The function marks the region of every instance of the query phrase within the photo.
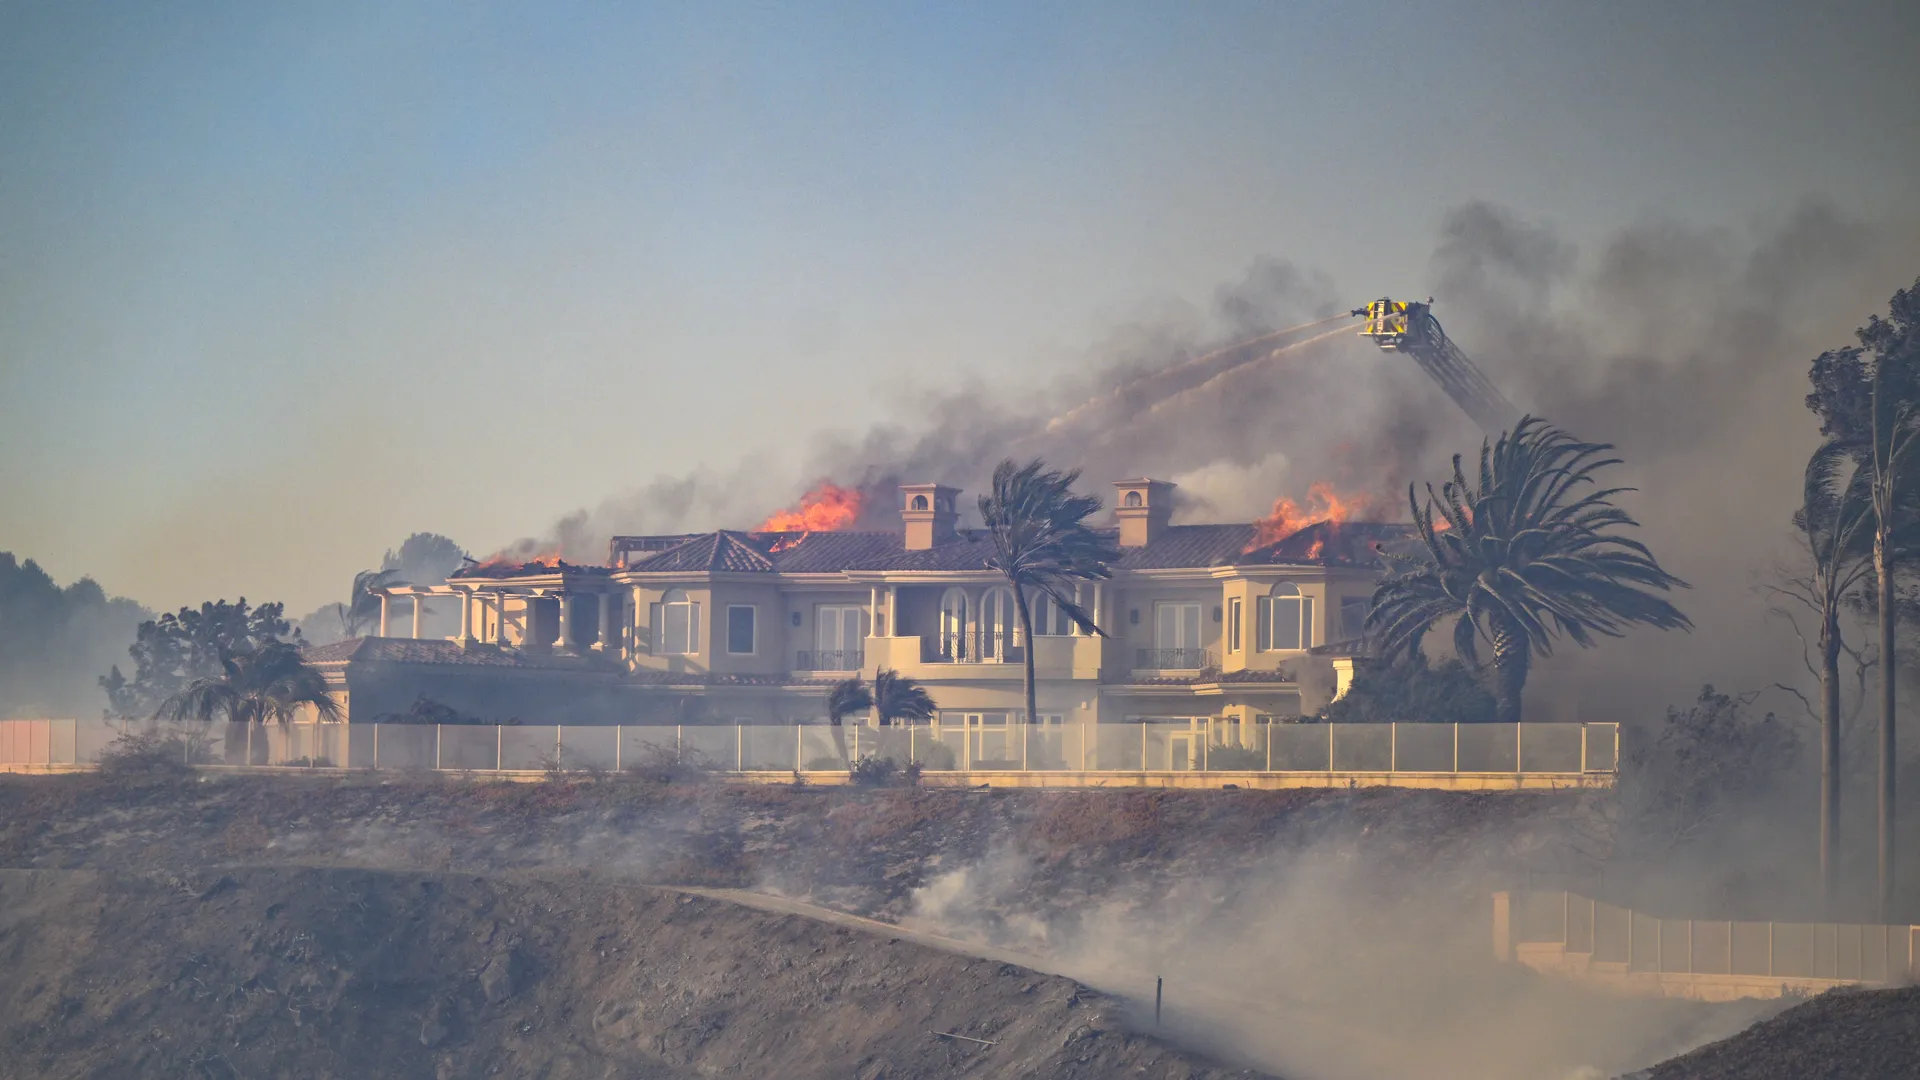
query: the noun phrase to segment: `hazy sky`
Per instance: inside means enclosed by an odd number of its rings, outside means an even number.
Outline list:
[[[1869,221],[1907,215],[1920,173],[1920,4],[1303,4],[594,5],[330,3],[0,3],[0,546],[160,608],[238,593],[308,611],[414,529],[441,530],[480,553],[654,477],[758,456],[787,470],[815,432],[911,418],[914,387],[1039,381],[1074,365],[1114,326],[1207,298],[1263,254],[1323,270],[1354,298],[1426,290],[1436,228],[1446,208],[1479,198],[1551,224],[1578,244],[1654,215],[1735,228],[1814,196]]]

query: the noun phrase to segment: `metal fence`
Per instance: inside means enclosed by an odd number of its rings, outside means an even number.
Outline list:
[[[1770,922],[1658,918],[1571,892],[1522,892],[1512,895],[1512,937],[1516,946],[1539,944],[1562,946],[1567,954],[1585,954],[1595,965],[1610,965],[1617,972],[1672,975],[1742,976],[1871,984],[1907,983],[1914,978],[1914,939],[1920,928],[1900,925]]]
[[[882,728],[851,725],[840,729],[849,756],[919,763],[928,772],[1142,772],[1582,775],[1613,772],[1618,758],[1617,724],[1236,724],[1204,719],[1195,721],[1100,724],[941,723]],[[297,724],[282,725],[211,724],[168,728],[180,738],[182,756],[194,764],[498,771],[615,769],[669,761],[743,772],[827,771],[844,769],[832,727],[824,725],[692,725],[678,726]],[[0,720],[0,766],[83,767],[94,764],[130,725],[106,720]]]

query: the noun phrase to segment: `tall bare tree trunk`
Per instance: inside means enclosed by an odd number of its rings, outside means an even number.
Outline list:
[[[1877,876],[1879,915],[1882,922],[1890,922],[1894,888],[1895,734],[1897,688],[1896,677],[1894,587],[1888,548],[1890,525],[1883,517],[1875,534],[1874,558],[1878,589],[1881,679],[1880,754],[1879,764]]]
[[[1037,700],[1035,671],[1034,642],[1029,605],[1023,587],[1016,583],[1013,590],[1016,601],[1016,607],[1023,646],[1026,718],[1025,722],[1030,725],[1037,721]]]
[[[1497,721],[1504,723],[1519,723],[1522,716],[1522,698],[1530,667],[1530,653],[1527,642],[1520,632],[1497,621],[1492,628],[1494,691],[1497,704]]]
[[[1839,836],[1840,790],[1839,784],[1841,693],[1839,681],[1840,632],[1837,607],[1830,604],[1824,615],[1821,634],[1822,734],[1819,856],[1823,903],[1828,915],[1837,897],[1837,867]]]

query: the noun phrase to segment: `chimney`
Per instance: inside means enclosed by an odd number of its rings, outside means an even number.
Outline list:
[[[1117,498],[1115,513],[1119,527],[1119,542],[1122,547],[1140,547],[1152,542],[1168,524],[1172,509],[1172,492],[1175,485],[1169,482],[1141,478],[1116,482]]]
[[[903,525],[905,529],[904,544],[905,550],[924,550],[956,540],[957,511],[956,504],[959,489],[936,484],[901,485]]]

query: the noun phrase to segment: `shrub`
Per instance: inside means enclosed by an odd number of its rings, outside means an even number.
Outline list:
[[[203,733],[177,727],[163,730],[156,728],[140,731],[126,730],[102,751],[99,760],[99,773],[113,777],[154,777],[183,775],[191,771],[191,765],[213,763],[211,740]]]
[[[690,783],[706,780],[718,767],[701,751],[693,749],[682,750],[675,747],[648,743],[642,747],[637,755],[638,760],[624,769],[630,776],[659,783]]]
[[[953,771],[957,763],[956,756],[952,748],[943,742],[934,741],[917,748],[920,752],[915,762],[922,765],[925,770],[940,771]]]
[[[1236,745],[1214,743],[1207,748],[1206,766],[1210,771],[1257,771],[1267,769],[1267,755],[1264,750]]]
[[[892,760],[871,755],[863,755],[852,763],[850,771],[851,782],[858,786],[880,787],[889,785],[898,771],[898,764]]]

